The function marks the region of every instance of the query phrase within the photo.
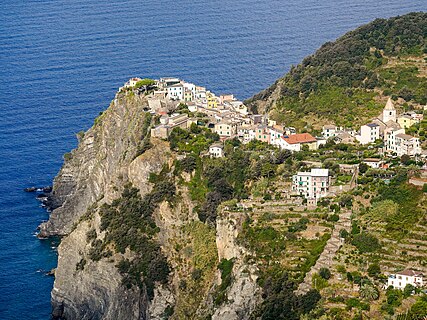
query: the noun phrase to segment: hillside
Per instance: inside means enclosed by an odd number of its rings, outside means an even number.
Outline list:
[[[413,13],[389,19],[378,19],[353,31],[349,32],[335,41],[326,43],[312,55],[307,57],[298,65],[292,67],[288,74],[276,81],[273,85],[245,102],[259,112],[268,111],[273,118],[290,126],[309,131],[318,129],[323,124],[333,122],[338,125],[349,127],[355,127],[378,115],[389,96],[398,101],[401,109],[419,108],[427,103],[427,13]]]

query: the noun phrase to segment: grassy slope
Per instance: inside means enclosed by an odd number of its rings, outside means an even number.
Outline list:
[[[383,107],[388,96],[393,96],[394,99],[401,98],[412,105],[418,106],[427,104],[427,69],[426,65],[427,51],[427,13],[413,13],[404,16],[387,19],[378,19],[346,34],[334,42],[325,43],[315,54],[307,57],[297,66],[291,68],[290,72],[270,87],[246,101],[252,108],[261,111],[268,110],[273,118],[301,129],[318,129],[323,123],[334,122],[339,125],[352,126],[359,125],[377,115]]]

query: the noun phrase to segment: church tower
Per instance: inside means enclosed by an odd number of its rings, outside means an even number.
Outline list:
[[[386,123],[391,120],[394,122],[398,121],[397,120],[397,115],[396,110],[392,101],[391,98],[389,98],[385,107],[383,111],[383,122]]]

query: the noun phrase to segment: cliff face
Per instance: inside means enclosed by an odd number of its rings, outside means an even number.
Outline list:
[[[248,252],[245,248],[238,244],[237,239],[242,225],[246,217],[244,213],[228,213],[220,216],[217,222],[217,233],[216,242],[220,261],[221,259],[233,260],[233,265],[232,276],[234,280],[231,285],[227,293],[227,302],[217,308],[214,313],[212,318],[213,320],[228,319],[233,320],[248,319],[259,303],[262,301],[261,296],[262,291],[257,283],[258,275],[258,269],[253,265],[245,261]]]
[[[73,225],[79,218],[94,203],[102,198],[106,203],[119,196],[118,186],[122,185],[129,180],[128,168],[133,161],[144,132],[144,122],[146,118],[142,109],[146,106],[145,100],[136,96],[117,95],[115,99],[107,110],[96,119],[94,126],[81,137],[78,148],[65,156],[65,163],[55,179],[51,199],[54,209],[51,214],[49,221],[40,226],[40,236],[64,235],[69,233]],[[150,162],[144,162],[139,173],[143,180],[152,171],[156,171],[161,165],[162,159],[157,158]],[[148,187],[139,182],[139,187],[146,192]],[[132,168],[138,169],[136,164],[141,162],[136,161]],[[153,156],[160,157],[160,153]]]
[[[247,319],[259,299],[260,290],[256,283],[255,270],[243,266],[244,251],[235,241],[242,217],[224,217],[218,220],[217,230],[199,221],[185,183],[191,176],[183,172],[180,177],[184,183],[176,183],[176,199],[173,205],[165,201],[160,202],[152,215],[158,230],[155,239],[168,261],[171,271],[166,284],[155,283],[154,296],[151,300],[145,289],[137,286],[127,287],[123,284],[123,274],[119,273],[118,264],[125,259],[131,261],[137,256],[128,247],[124,253],[118,253],[109,245],[113,253],[94,260],[91,256],[95,241],[104,241],[107,235],[101,224],[100,207],[120,197],[125,185],[132,184],[143,197],[153,191],[153,183],[148,182],[150,173],[159,173],[165,166],[172,167],[176,156],[170,149],[167,142],[151,138],[151,148],[135,158],[147,129],[147,115],[143,110],[146,103],[145,99],[127,94],[118,94],[108,109],[95,122],[94,126],[81,137],[79,146],[68,155],[63,166],[55,180],[51,200],[55,208],[52,212],[49,221],[41,225],[41,236],[62,235],[63,239],[58,249],[58,264],[52,296],[53,316],[58,319],[161,319],[203,318],[210,315],[215,319]],[[221,258],[234,259],[233,284],[227,289],[225,302],[218,306],[213,303],[216,287],[222,283],[217,264]],[[194,280],[195,271],[202,273],[200,279]]]

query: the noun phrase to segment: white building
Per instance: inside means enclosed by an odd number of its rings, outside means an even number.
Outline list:
[[[280,143],[281,137],[283,137],[285,135],[285,131],[283,127],[276,125],[272,127],[268,127],[269,132],[270,136],[270,144],[279,146],[280,148]]]
[[[397,122],[397,113],[391,98],[389,98],[385,107],[383,110],[382,120],[385,124],[386,123],[389,121]]]
[[[160,78],[158,85],[159,87],[164,89],[168,87],[176,84],[180,84],[181,82],[182,81],[178,78],[172,77],[167,77],[163,78]]]
[[[395,289],[399,289],[403,290],[407,284],[409,284],[415,287],[421,287],[424,285],[423,276],[421,273],[413,270],[408,269],[400,272],[398,272],[395,274],[390,274],[388,278],[388,286],[391,286],[395,288]]]
[[[243,102],[237,100],[235,101],[225,102],[228,104],[232,107],[232,109],[240,114],[244,115],[245,116],[249,114],[247,106],[244,105]]]
[[[384,132],[384,147],[386,152],[391,153],[397,153],[396,139],[396,135],[401,134],[405,134],[405,129],[386,128]]]
[[[292,181],[292,190],[296,193],[308,199],[316,199],[327,196],[329,191],[330,181],[329,173],[328,169],[311,169],[311,172],[299,172],[293,176]]]
[[[284,149],[292,151],[297,151],[295,152],[301,151],[303,146],[306,145],[308,146],[309,150],[316,150],[317,148],[317,139],[310,134],[308,133],[303,133],[299,134],[295,134],[287,136],[281,136],[279,140],[278,139],[278,144],[281,149]]]
[[[138,77],[133,77],[135,78],[131,78],[125,85],[125,87],[134,87],[138,82],[142,80],[142,79]]]
[[[209,155],[212,157],[219,158],[223,157],[224,154],[223,149],[223,145],[218,143],[214,144],[209,147]]]
[[[322,136],[327,139],[331,137],[335,137],[338,133],[339,132],[339,128],[334,125],[324,125],[322,129]]]
[[[369,144],[380,138],[380,128],[379,124],[371,123],[366,125],[361,126],[360,133],[360,135],[357,135],[356,138],[361,144]]]
[[[175,84],[167,87],[167,92],[169,99],[176,100],[183,100],[184,98],[184,86],[181,84]]]
[[[396,146],[396,152],[397,156],[407,155],[412,156],[414,156],[418,154],[421,154],[422,151],[420,145],[419,139],[415,137],[406,134],[400,133],[395,136]]]
[[[368,159],[364,159],[362,162],[366,164],[370,167],[376,169],[380,168],[384,162],[380,159],[376,158],[366,158]]]

